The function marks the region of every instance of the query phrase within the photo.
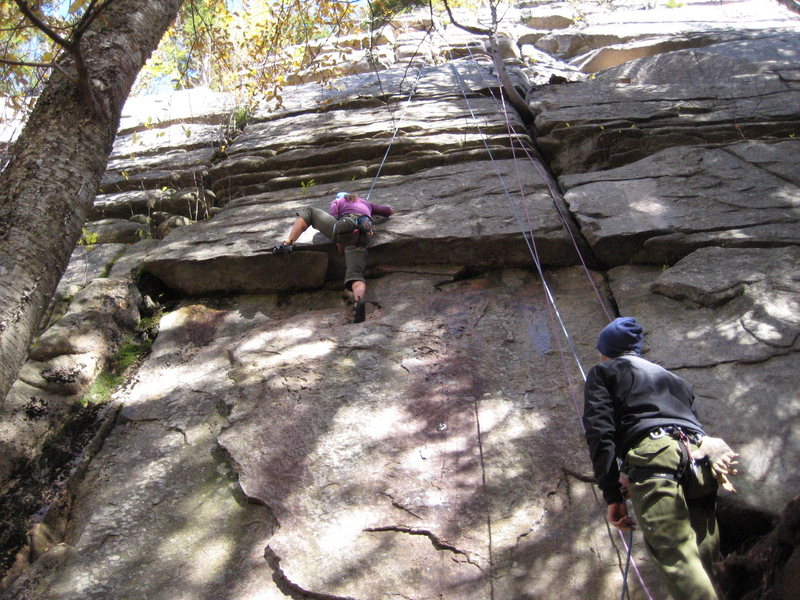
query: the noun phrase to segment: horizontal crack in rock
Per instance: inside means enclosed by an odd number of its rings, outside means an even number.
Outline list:
[[[390,499],[393,507],[403,511],[414,517],[418,519],[422,519],[422,517],[418,515],[408,508],[399,502],[391,495],[382,491],[380,494]],[[406,368],[401,365],[401,367]]]
[[[675,371],[686,369],[712,369],[719,366],[734,365],[756,365],[768,363],[774,359],[800,352],[792,348],[786,348],[774,347],[775,352],[771,354],[760,357],[750,358],[733,358],[726,360],[719,360],[706,363],[686,364],[674,365],[670,366],[670,370]]]
[[[482,570],[481,567],[470,558],[467,553],[459,549],[454,546],[443,541],[432,532],[427,530],[403,526],[385,526],[383,527],[376,527],[364,529],[365,532],[379,533],[384,532],[402,533],[410,535],[418,535],[426,537],[430,540],[433,546],[438,550],[445,550],[464,557],[467,563],[477,567]]]
[[[578,472],[574,470],[567,467],[562,467],[562,471],[568,476],[570,476],[582,482],[596,484],[596,480],[593,475]]]

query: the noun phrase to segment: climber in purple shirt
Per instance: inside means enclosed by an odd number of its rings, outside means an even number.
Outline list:
[[[307,206],[296,212],[297,217],[285,242],[277,245],[271,250],[275,253],[282,254],[291,252],[295,242],[308,227],[312,226],[337,244],[339,251],[344,253],[346,266],[345,287],[353,292],[354,300],[353,323],[365,321],[365,304],[366,282],[364,276],[367,260],[367,246],[369,238],[374,234],[372,227],[372,215],[390,217],[395,211],[389,206],[373,204],[356,195],[341,191],[331,203],[327,213],[315,207]]]
[[[371,218],[373,214],[387,217],[395,213],[389,206],[373,204],[355,195],[344,192],[340,192],[331,203],[328,213],[338,219],[350,214],[363,215]]]

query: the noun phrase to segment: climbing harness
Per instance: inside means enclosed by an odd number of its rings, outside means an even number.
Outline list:
[[[699,444],[700,435],[691,431],[687,431],[677,426],[665,426],[652,429],[647,435],[652,439],[661,439],[665,437],[670,437],[678,442],[678,447],[681,456],[678,467],[674,469],[662,467],[639,466],[631,470],[629,478],[632,483],[638,483],[648,479],[667,479],[684,486],[697,471],[697,462],[694,458],[689,444]]]
[[[370,216],[363,215],[359,215],[355,220],[355,230],[362,234],[369,236],[374,236],[375,234],[373,227],[373,222]]]
[[[350,228],[342,232],[342,235],[351,234],[358,235],[362,234],[366,236],[371,237],[375,235],[372,218],[366,215],[354,214],[349,214],[337,219],[333,226],[333,231],[334,241],[337,241],[340,225],[347,224]]]

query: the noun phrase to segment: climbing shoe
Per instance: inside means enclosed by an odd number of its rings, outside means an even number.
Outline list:
[[[287,254],[293,252],[293,245],[291,244],[280,243],[271,249],[272,253],[277,254]]]
[[[365,303],[363,299],[356,300],[353,310],[353,323],[359,323],[365,321]]]

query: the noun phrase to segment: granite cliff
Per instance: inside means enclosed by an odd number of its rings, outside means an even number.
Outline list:
[[[500,32],[507,66],[531,113],[520,116],[506,103],[481,39],[420,14],[397,19],[376,43],[356,37],[322,49],[328,59],[349,65],[350,74],[321,82],[323,71],[299,75],[279,108],[243,111],[230,96],[201,90],[130,100],[91,222],[53,301],[53,313],[3,409],[1,475],[6,491],[42,465],[42,447],[75,413],[74,405],[131,339],[152,338],[152,349],[98,414],[100,428],[86,450],[67,450],[70,472],[34,521],[0,596],[17,599],[153,599],[602,598],[619,595],[624,548],[603,522],[580,425],[582,375],[596,360],[596,333],[616,314],[635,315],[647,329],[645,355],[694,383],[699,410],[708,429],[742,453],[737,497],[725,497],[721,517],[731,551],[767,529],[799,489],[800,238],[800,19],[777,3],[735,2],[674,7],[518,3],[504,12]],[[298,206],[324,207],[343,189],[395,208],[370,245],[367,321],[351,325],[348,300],[341,291],[343,260],[329,241],[311,229],[300,240],[302,250],[285,257],[269,252],[284,237]],[[630,597],[665,596],[637,538]],[[798,577],[781,563],[772,574],[772,588],[789,599]],[[736,582],[729,597],[747,590]]]

